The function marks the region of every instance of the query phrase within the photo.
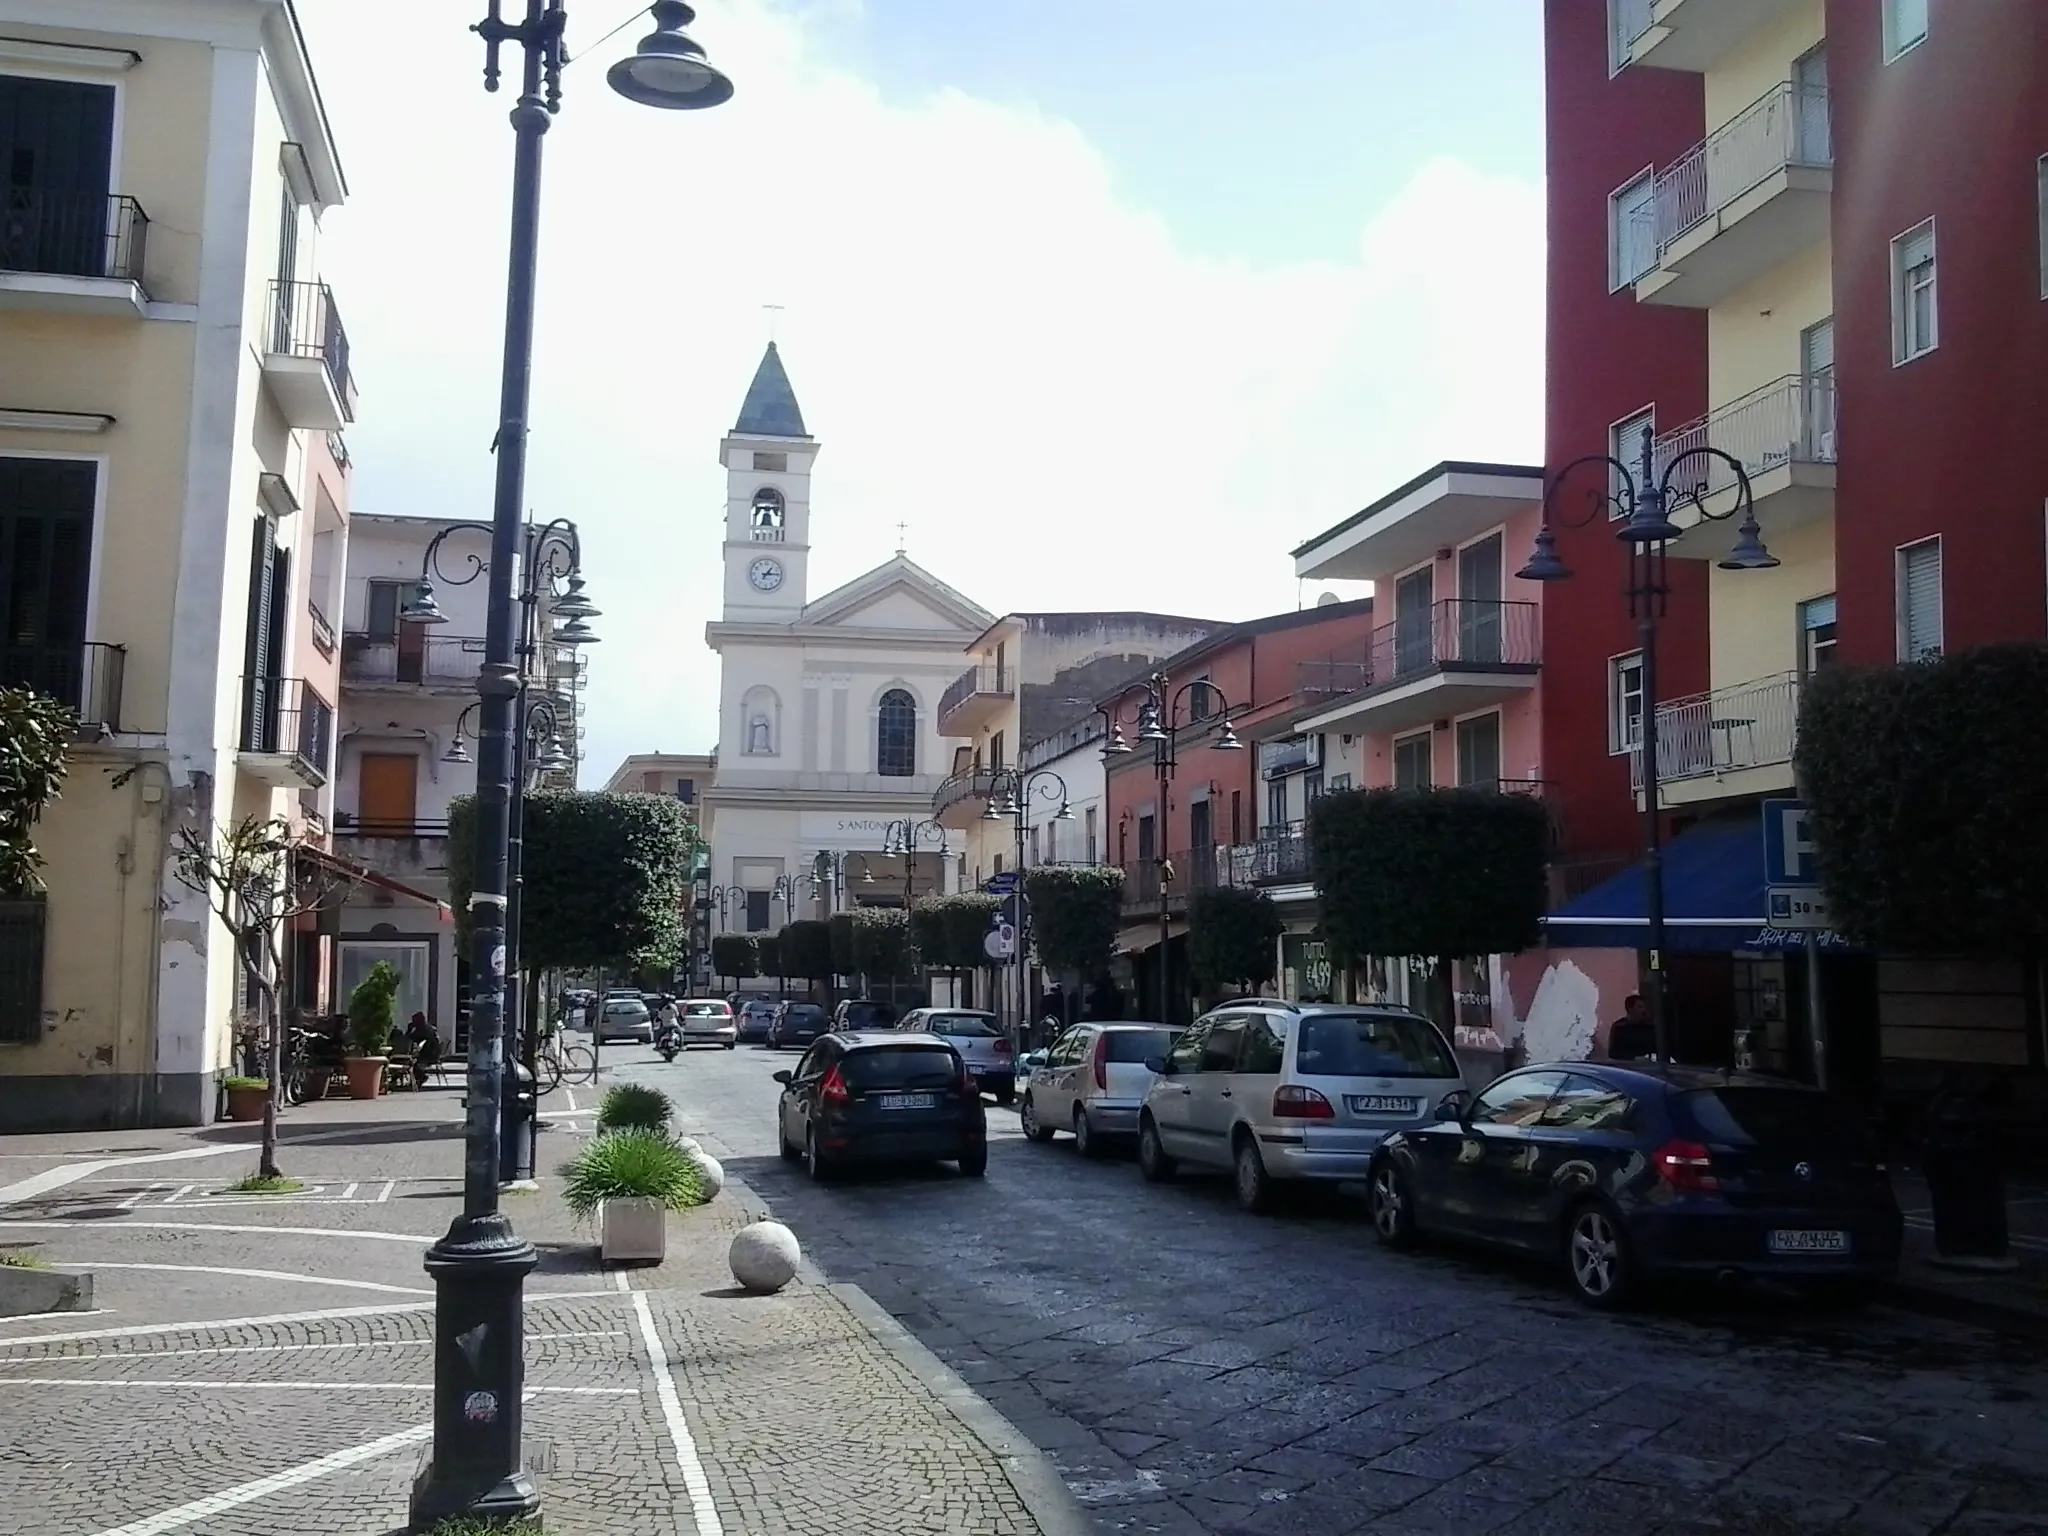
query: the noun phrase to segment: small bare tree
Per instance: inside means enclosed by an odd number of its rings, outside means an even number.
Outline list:
[[[257,998],[256,1037],[267,1083],[258,1178],[282,1178],[277,1162],[277,1115],[284,1084],[284,1019],[277,986],[284,962],[284,935],[295,917],[320,910],[351,883],[345,876],[301,856],[302,842],[286,819],[251,817],[230,827],[206,825],[180,827],[175,839],[174,864],[178,880],[203,896],[233,937],[239,964]]]

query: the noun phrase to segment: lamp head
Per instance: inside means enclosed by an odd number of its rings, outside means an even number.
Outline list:
[[[1746,513],[1738,529],[1736,542],[1729,554],[1717,563],[1720,569],[1734,571],[1746,571],[1776,568],[1781,564],[1778,558],[1771,554],[1761,537],[1760,528],[1751,507]]]
[[[558,625],[551,632],[550,639],[553,645],[572,648],[598,642],[599,637],[580,616]]]
[[[1226,718],[1222,724],[1220,737],[1214,744],[1213,750],[1234,751],[1245,751],[1245,745],[1236,732],[1233,723]]]
[[[415,586],[411,598],[400,608],[399,617],[404,622],[427,625],[439,625],[448,622],[446,615],[439,609],[432,583],[423,575]]]
[[[579,572],[571,572],[566,581],[567,591],[552,603],[550,611],[555,618],[566,620],[587,620],[601,615],[601,611],[589,599],[585,590],[585,581]]]
[[[1111,757],[1130,754],[1133,749],[1125,737],[1120,724],[1112,727],[1108,740],[1102,750],[1101,755],[1106,759]]]
[[[462,765],[470,763],[472,759],[461,736],[458,733],[440,759],[444,763],[454,765]]]
[[[1551,582],[1569,579],[1572,573],[1557,554],[1555,534],[1546,523],[1537,533],[1530,558],[1516,574],[1518,579],[1539,582]]]
[[[670,110],[698,110],[718,106],[731,99],[734,87],[729,79],[708,63],[704,50],[681,30],[696,18],[691,7],[676,0],[658,0],[649,8],[657,29],[639,42],[634,54],[615,63],[607,73],[608,82],[617,93],[638,104]]]

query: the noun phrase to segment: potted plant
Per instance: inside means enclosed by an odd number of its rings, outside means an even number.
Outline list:
[[[601,1257],[608,1263],[659,1262],[665,1257],[666,1212],[686,1209],[700,1202],[702,1185],[695,1163],[684,1149],[660,1131],[631,1127],[596,1136],[562,1172],[564,1201],[577,1218],[599,1224]]]
[[[226,1097],[226,1118],[231,1121],[252,1122],[262,1120],[271,1085],[260,1077],[233,1076],[226,1079],[224,1086]]]
[[[634,1129],[666,1133],[674,1109],[667,1096],[658,1090],[641,1083],[623,1082],[609,1088],[601,1102],[596,1118],[596,1128],[599,1133]]]
[[[388,1050],[395,1027],[399,977],[393,966],[380,960],[352,993],[348,1005],[348,1028],[351,1051],[344,1061],[351,1099],[372,1099],[381,1095]]]

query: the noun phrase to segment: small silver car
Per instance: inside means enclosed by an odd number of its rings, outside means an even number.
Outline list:
[[[1156,1065],[1161,1073],[1140,1110],[1138,1154],[1141,1170],[1149,1181],[1169,1180],[1180,1164],[1233,1172],[1238,1202],[1249,1211],[1270,1208],[1279,1182],[1364,1182],[1379,1142],[1389,1133],[1430,1123],[1443,1099],[1466,1088],[1453,1049],[1431,1020],[1405,1009],[1378,1004],[1294,1004],[1262,999],[1228,1004],[1198,1019]]]
[[[678,1016],[685,1049],[694,1044],[708,1044],[734,1049],[738,1039],[738,1024],[732,1006],[722,999],[688,999],[678,1004]]]
[[[1019,1113],[1023,1133],[1032,1141],[1049,1142],[1059,1131],[1070,1131],[1082,1156],[1095,1157],[1109,1150],[1115,1138],[1129,1138],[1137,1134],[1139,1112],[1157,1076],[1146,1062],[1165,1058],[1179,1033],[1166,1025],[1138,1022],[1090,1022],[1073,1025],[1056,1039],[1023,1087]]]
[[[911,1011],[895,1026],[899,1031],[931,1033],[942,1037],[955,1049],[983,1092],[992,1093],[999,1105],[1009,1105],[1016,1100],[1016,1083],[1012,1042],[1003,1032],[994,1014],[975,1010],[930,1008]]]
[[[599,1044],[621,1041],[651,1044],[653,1039],[653,1023],[651,1013],[642,997],[635,994],[608,996],[598,1013],[594,1033]]]

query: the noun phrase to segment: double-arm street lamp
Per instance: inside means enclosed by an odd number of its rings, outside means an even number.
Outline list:
[[[890,821],[885,828],[881,854],[885,857],[902,857],[904,862],[904,905],[907,912],[914,902],[916,859],[921,846],[934,843],[941,862],[941,889],[944,883],[943,864],[949,853],[947,829],[935,820],[907,818]]]
[[[1639,739],[1646,851],[1644,871],[1650,1000],[1658,1059],[1672,1060],[1665,947],[1666,929],[1660,818],[1660,771],[1657,717],[1657,635],[1669,600],[1668,545],[1686,531],[1670,520],[1673,507],[1691,506],[1702,520],[1718,522],[1739,518],[1734,545],[1717,566],[1728,571],[1768,570],[1781,564],[1764,545],[1754,510],[1752,488],[1742,461],[1723,450],[1702,446],[1679,453],[1658,474],[1651,429],[1643,429],[1639,461],[1632,467],[1609,455],[1586,455],[1563,466],[1548,487],[1531,557],[1517,575],[1522,580],[1557,583],[1574,575],[1557,554],[1554,526],[1581,528],[1601,517],[1618,522],[1615,535],[1628,547],[1627,601],[1639,638],[1642,700]],[[1558,493],[1574,470],[1587,466],[1600,468],[1608,483],[1592,491],[1583,515],[1560,520],[1553,509]],[[1702,475],[1717,463],[1732,475],[1735,497],[1726,511],[1714,512],[1706,504],[1709,488]]]
[[[1128,686],[1099,712],[1104,719],[1105,743],[1100,753],[1107,764],[1136,750],[1124,734],[1122,716],[1127,704],[1136,703],[1136,741],[1151,746],[1157,789],[1153,860],[1156,893],[1159,904],[1159,1021],[1170,1022],[1170,890],[1173,874],[1166,843],[1171,822],[1169,801],[1178,764],[1178,739],[1183,728],[1215,729],[1217,739],[1207,744],[1210,750],[1233,752],[1245,750],[1230,717],[1234,711],[1222,689],[1207,678],[1197,678],[1173,688],[1164,673],[1155,673]]]
[[[1026,959],[1027,948],[1026,901],[1022,884],[1025,870],[1026,836],[1031,806],[1035,800],[1055,805],[1054,821],[1069,822],[1074,820],[1065,778],[1049,768],[1028,772],[1017,769],[999,769],[991,777],[988,802],[982,820],[995,823],[1007,819],[1012,823],[1015,869],[1019,883],[1014,898],[1018,918],[1014,933],[1012,965],[1016,998],[1017,1049],[1021,1050],[1029,1026]]]
[[[540,1494],[523,1458],[523,1282],[538,1257],[500,1208],[498,1152],[504,1043],[513,752],[520,670],[515,655],[514,570],[521,552],[537,271],[542,144],[559,104],[567,19],[564,0],[523,0],[521,20],[505,21],[503,0],[489,0],[487,17],[474,28],[486,44],[485,89],[499,88],[501,50],[508,42],[521,49],[520,93],[510,117],[515,139],[507,297],[500,387],[485,653],[477,687],[480,702],[475,877],[471,898],[472,1010],[468,1067],[463,1210],[424,1258],[437,1292],[432,1455],[412,1489],[410,1523],[418,1529],[461,1515],[499,1524],[539,1512]],[[728,101],[734,88],[682,31],[694,15],[680,0],[658,0],[650,8],[656,29],[607,72],[611,87],[632,101],[669,109],[708,108]]]

